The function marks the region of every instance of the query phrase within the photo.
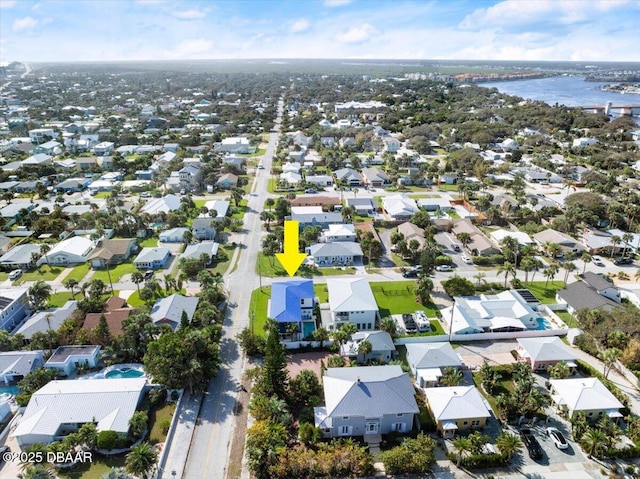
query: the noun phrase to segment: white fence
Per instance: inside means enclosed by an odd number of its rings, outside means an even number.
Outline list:
[[[492,340],[501,340],[521,338],[544,337],[563,336],[567,334],[568,329],[554,329],[550,330],[521,331],[511,332],[485,333],[455,335],[451,335],[451,342],[481,341]],[[418,336],[397,338],[394,344],[414,344],[425,343],[444,342],[449,341],[449,335],[435,335],[433,336]]]

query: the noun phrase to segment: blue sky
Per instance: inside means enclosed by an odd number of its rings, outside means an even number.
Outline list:
[[[0,0],[0,62],[19,61],[81,61],[114,60],[286,58],[425,59],[624,61],[640,61],[640,0],[436,0],[432,1],[418,0],[186,0]]]

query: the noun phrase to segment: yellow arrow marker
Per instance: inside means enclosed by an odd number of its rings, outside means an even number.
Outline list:
[[[294,220],[286,220],[284,223],[284,252],[275,254],[278,260],[290,276],[294,275],[306,257],[307,255],[299,252],[299,222]]]

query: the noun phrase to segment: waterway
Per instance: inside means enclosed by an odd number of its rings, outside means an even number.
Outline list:
[[[503,93],[536,101],[542,101],[550,105],[581,106],[604,106],[610,100],[614,106],[623,105],[640,105],[640,95],[605,91],[600,88],[608,83],[602,82],[586,82],[582,76],[558,76],[538,79],[482,83],[478,85],[489,88],[495,88]]]

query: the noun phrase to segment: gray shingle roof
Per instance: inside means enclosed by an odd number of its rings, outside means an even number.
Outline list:
[[[599,294],[598,292],[583,281],[577,281],[558,291],[557,295],[568,304],[576,310],[585,309],[600,309],[609,310],[614,308],[619,305],[611,300]]]

